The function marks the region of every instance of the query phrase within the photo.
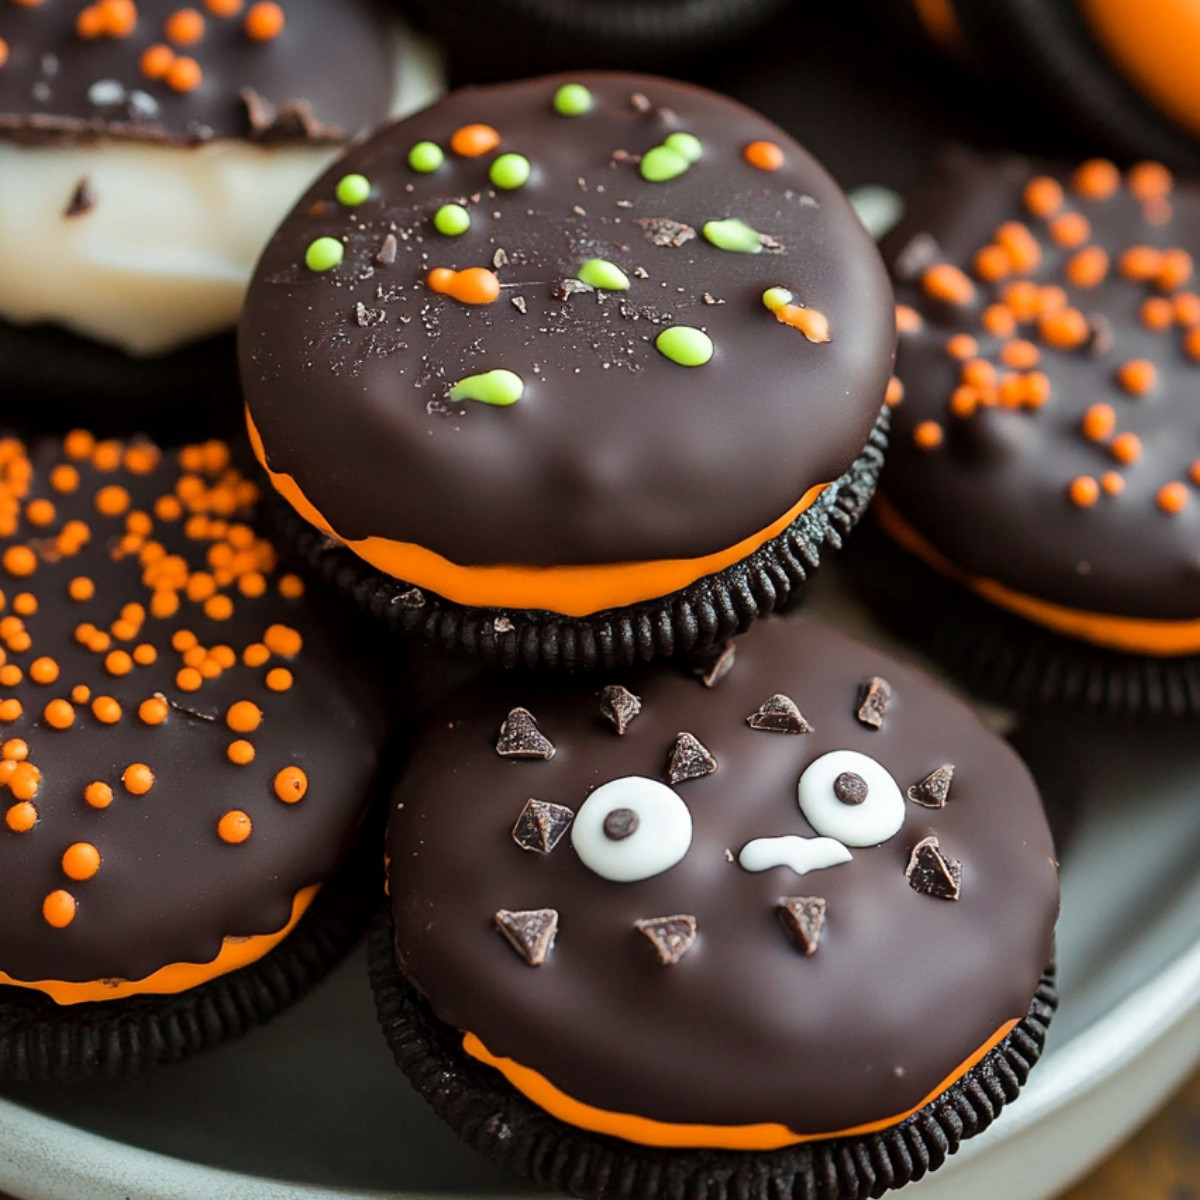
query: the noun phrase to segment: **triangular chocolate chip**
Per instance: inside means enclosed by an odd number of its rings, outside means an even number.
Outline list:
[[[522,849],[544,854],[553,850],[572,822],[575,813],[569,807],[530,798],[522,810],[512,830],[512,838]]]
[[[558,914],[553,908],[535,910],[513,911],[501,909],[494,914],[494,922],[497,929],[529,965],[536,967],[544,962],[553,944],[557,930]]]
[[[65,218],[74,218],[90,212],[96,205],[96,196],[89,176],[83,175],[78,181],[61,216]]]
[[[496,749],[501,756],[508,757],[549,760],[555,755],[555,748],[538,727],[536,720],[528,710],[522,707],[515,707],[509,713],[500,728]]]
[[[816,952],[822,938],[827,908],[827,901],[821,897],[784,897],[778,902],[777,911],[785,928],[805,955],[810,956]]]
[[[792,734],[800,734],[812,732],[813,727],[805,720],[795,702],[784,694],[774,694],[760,706],[756,712],[746,718],[747,723],[752,729]]]
[[[690,732],[680,732],[672,746],[668,766],[668,781],[673,784],[706,776],[715,772],[718,765],[716,760],[706,747]]]
[[[641,711],[641,699],[621,685],[607,685],[599,694],[599,708],[601,713],[612,725],[618,735],[623,735],[631,722]]]
[[[946,804],[954,772],[954,765],[947,763],[938,767],[918,782],[908,788],[906,793],[909,800],[928,808],[942,808]]]
[[[962,861],[943,854],[938,838],[932,835],[920,840],[913,850],[905,873],[911,887],[919,893],[946,900],[958,900],[961,891]]]
[[[384,238],[375,256],[375,262],[380,265],[392,265],[396,260],[398,249],[398,243],[394,234],[389,232]]]
[[[877,730],[882,728],[886,711],[892,695],[891,685],[882,677],[871,677],[862,683],[859,695],[859,706],[856,714],[859,721],[865,725]]]
[[[693,915],[677,914],[669,916],[650,918],[635,921],[635,928],[647,938],[653,946],[662,964],[671,965],[678,963],[693,945],[697,934],[697,922]]]
[[[734,641],[729,641],[722,646],[716,656],[704,665],[694,668],[695,672],[700,678],[701,683],[707,688],[713,688],[725,678],[733,668],[736,658],[736,651]]]

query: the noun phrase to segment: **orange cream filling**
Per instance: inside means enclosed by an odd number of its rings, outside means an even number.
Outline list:
[[[746,558],[783,531],[816,501],[829,484],[814,485],[796,505],[766,528],[727,549],[697,558],[594,565],[540,567],[508,565],[464,567],[418,545],[373,536],[351,541],[340,537],[289,474],[271,470],[254,420],[247,409],[247,425],[254,452],[276,488],[301,517],[382,572],[438,594],[455,603],[470,606],[545,610],[577,618],[669,594]]]
[[[904,520],[886,498],[877,494],[873,510],[885,532],[903,548],[949,579],[970,589],[989,602],[1058,633],[1119,651],[1167,657],[1200,653],[1200,620],[1157,620],[1100,614],[1062,606],[1014,591],[992,580],[969,575],[947,559]]]
[[[832,1138],[870,1134],[901,1123],[941,1095],[1007,1037],[1018,1021],[1009,1021],[917,1105],[901,1114],[850,1128],[815,1134],[798,1134],[781,1124],[769,1123],[735,1126],[671,1123],[601,1109],[576,1100],[554,1086],[545,1077],[511,1059],[494,1056],[476,1035],[468,1031],[463,1038],[463,1048],[469,1055],[501,1072],[511,1085],[545,1111],[571,1125],[643,1145],[676,1148],[701,1148],[743,1150],[774,1150],[793,1145]]]
[[[320,888],[318,883],[302,890],[294,898],[291,917],[283,928],[273,933],[239,938],[226,938],[216,957],[207,963],[179,963],[166,965],[141,980],[110,979],[81,982],[67,982],[55,980],[23,981],[0,972],[0,984],[41,991],[60,1005],[109,1000],[144,994],[173,994],[189,989],[221,975],[248,965],[263,957],[290,933],[309,906]]]

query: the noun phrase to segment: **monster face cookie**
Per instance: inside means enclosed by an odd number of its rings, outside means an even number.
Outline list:
[[[359,931],[372,873],[359,867],[354,880],[334,877],[349,852],[373,789],[384,735],[380,694],[353,648],[332,636],[330,615],[310,602],[298,577],[277,570],[275,548],[254,526],[256,490],[220,441],[163,451],[152,443],[99,440],[79,429],[62,440],[0,440],[0,860],[6,899],[0,919],[0,1077],[17,1078],[124,1074],[194,1053],[265,1019],[300,995],[338,959]]]
[[[880,605],[973,684],[1015,704],[1193,713],[1200,711],[1200,602],[1197,597],[1200,485],[1195,398],[1200,378],[1200,304],[1192,255],[1200,222],[1200,190],[1174,183],[1163,167],[1145,162],[1124,172],[1098,159],[1071,169],[1010,159],[952,161],[896,239],[893,264],[898,283],[902,401],[893,411],[897,437],[877,510],[882,528],[910,559],[908,571],[879,570]]]
[[[429,71],[370,0],[197,0],[191,7],[167,0],[2,0],[0,14],[0,224],[5,240],[5,267],[0,279],[0,351],[5,389],[81,406],[70,393],[81,384],[89,392],[89,418],[109,393],[119,421],[140,392],[158,385],[157,409],[177,407],[182,390],[201,396],[217,377],[232,389],[231,344],[209,342],[233,328],[254,260],[268,235],[298,193],[347,140],[399,110],[407,111],[431,95]],[[167,384],[175,405],[161,401]]]
[[[486,1155],[571,1194],[746,1196],[785,1194],[861,1196],[920,1177],[1011,1099],[1038,1053],[1053,997],[1045,976],[1058,900],[1054,851],[1035,789],[1020,760],[967,709],[918,673],[816,624],[770,620],[742,637],[704,681],[665,669],[574,691],[507,682],[472,690],[444,707],[421,735],[394,799],[388,844],[393,934],[378,937],[373,957],[381,1017],[399,1063],[448,1120]]]
[[[825,546],[837,546],[867,501],[880,462],[882,406],[895,341],[889,287],[875,248],[834,183],[809,155],[772,124],[723,97],[658,78],[618,75],[562,76],[457,93],[356,148],[309,190],[263,254],[241,326],[241,367],[252,435],[276,488],[302,519],[296,528],[314,566],[394,625],[495,662],[594,667],[700,647],[741,628],[797,591]]]

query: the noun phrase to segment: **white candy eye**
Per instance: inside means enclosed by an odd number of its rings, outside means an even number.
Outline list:
[[[616,882],[631,882],[653,877],[676,865],[687,854],[692,838],[692,820],[686,804],[670,787],[653,779],[634,776],[610,781],[595,790],[579,809],[571,829],[572,845],[585,866],[601,877]]]
[[[877,761],[862,753],[846,750],[828,752],[810,764],[799,780],[799,805],[805,817],[818,834],[836,839],[849,846],[861,847],[878,845],[896,834],[904,823],[905,805],[901,791],[890,773]]]

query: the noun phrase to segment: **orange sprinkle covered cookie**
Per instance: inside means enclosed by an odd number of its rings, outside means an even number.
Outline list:
[[[285,951],[287,935],[347,853],[373,784],[385,708],[355,648],[337,643],[293,576],[279,572],[276,549],[255,524],[259,486],[235,465],[229,447],[219,441],[161,452],[151,444],[99,442],[79,430],[61,441],[0,438],[0,516],[8,515],[0,553],[0,805],[7,829],[0,846],[6,901],[0,920],[0,979],[19,1010],[23,989],[44,993],[62,1006],[104,999],[120,1015],[125,997],[141,996],[138,1021],[154,1020],[151,995],[168,1011],[174,994],[192,988],[233,988],[261,956]],[[146,1062],[191,1051],[156,1048],[145,1027]],[[0,1079],[8,1069],[11,1036],[0,1032]],[[322,909],[320,901],[292,936],[302,940]],[[249,593],[238,585],[251,576],[264,582]]]

